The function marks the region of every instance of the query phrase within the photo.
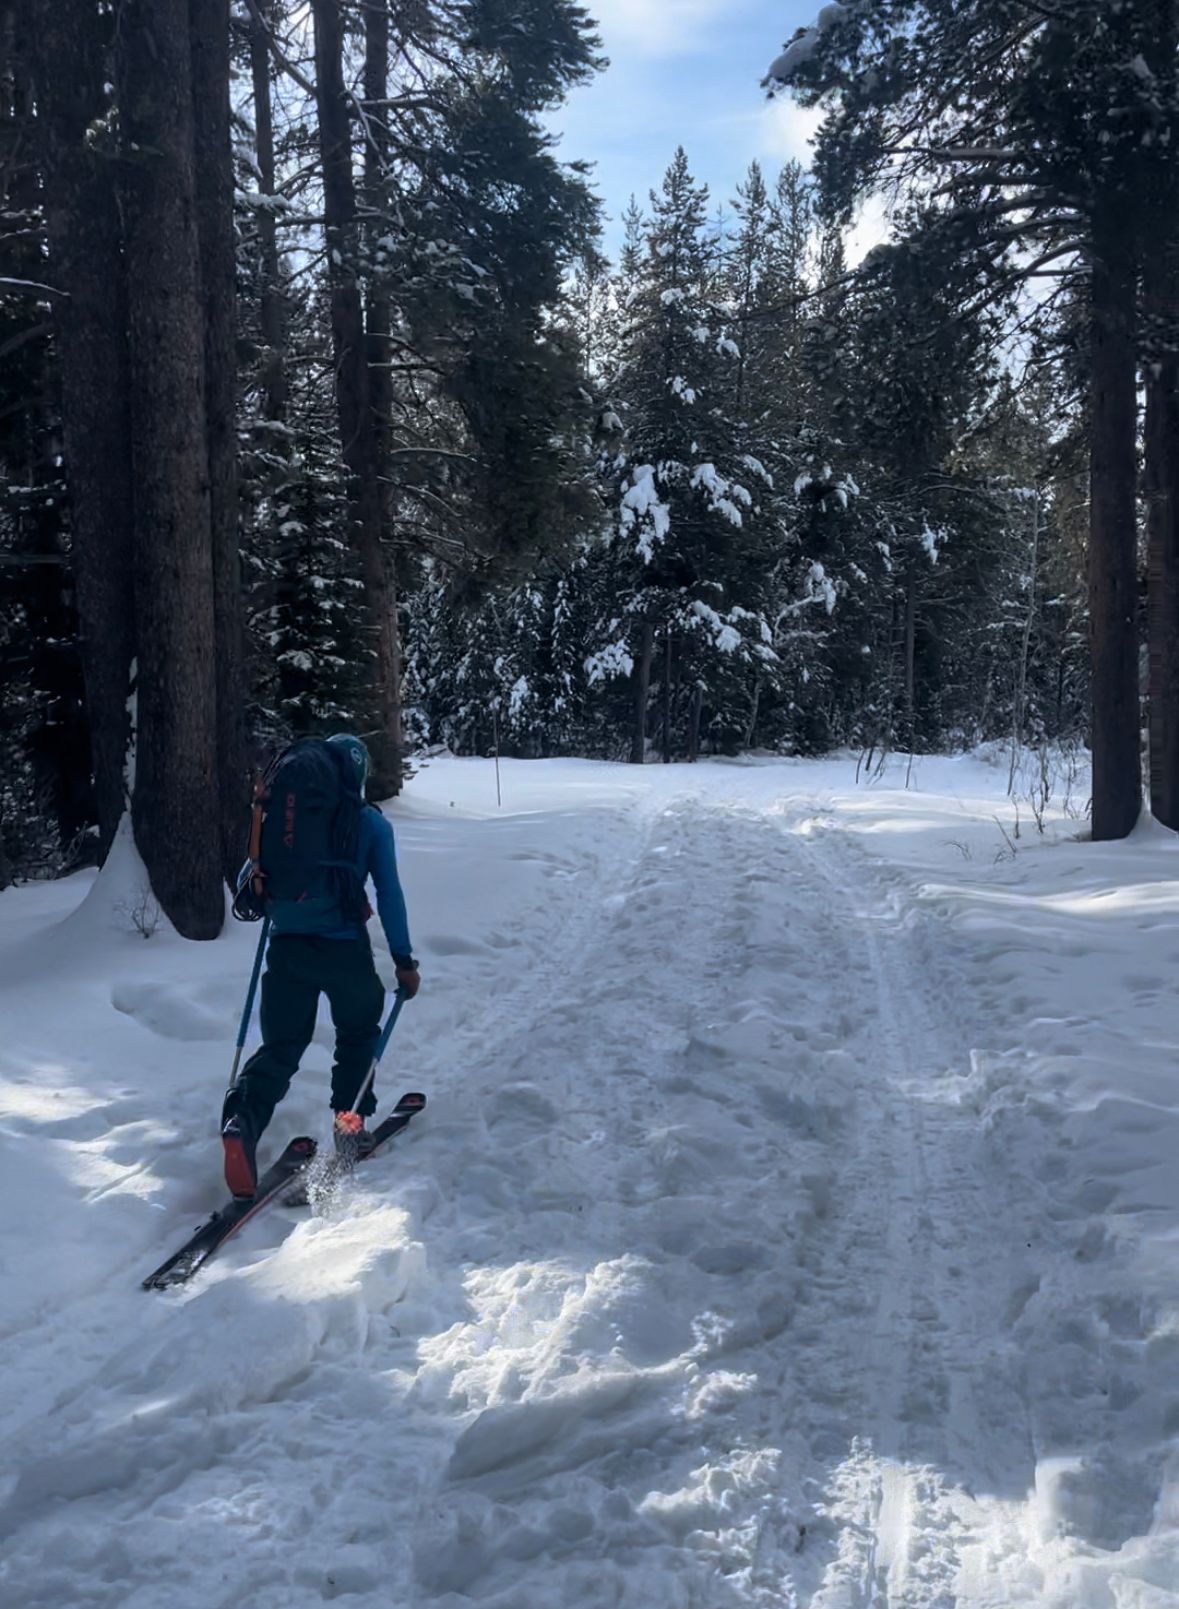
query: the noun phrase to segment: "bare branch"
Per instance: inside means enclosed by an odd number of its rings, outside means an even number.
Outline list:
[[[50,333],[53,327],[49,321],[43,321],[13,336],[7,341],[0,345],[0,360],[9,356],[25,345],[37,340]]]
[[[69,293],[59,288],[33,281],[0,276],[0,287],[18,290],[26,290],[58,297],[67,297]]]
[[[316,93],[314,85],[303,72],[284,52],[277,38],[255,0],[244,0],[255,23],[265,38],[270,52],[278,66],[299,85],[307,95],[314,99]]]

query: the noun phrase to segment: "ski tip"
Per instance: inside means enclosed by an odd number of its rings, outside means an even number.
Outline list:
[[[396,1111],[417,1111],[425,1107],[427,1103],[427,1098],[425,1094],[420,1092],[410,1092],[403,1095],[397,1103]]]
[[[313,1158],[316,1154],[318,1143],[314,1138],[307,1136],[300,1136],[291,1141],[287,1149],[296,1155],[305,1156],[309,1159]]]
[[[162,1276],[157,1272],[144,1279],[141,1283],[141,1288],[146,1291],[165,1291],[181,1281]]]

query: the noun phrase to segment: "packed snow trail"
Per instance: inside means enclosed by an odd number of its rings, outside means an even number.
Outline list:
[[[643,775],[601,766],[511,767],[505,817],[471,809],[472,766],[442,763],[397,820],[428,989],[406,1014],[383,1090],[411,1081],[429,1093],[430,1109],[324,1218],[278,1210],[180,1297],[143,1296],[134,1283],[215,1185],[216,1028],[244,980],[215,945],[129,948],[122,966],[91,953],[95,906],[58,930],[57,955],[82,926],[79,994],[92,1002],[84,1028],[36,1027],[37,973],[56,946],[25,945],[24,1017],[9,1048],[4,1164],[20,1166],[62,1265],[38,1296],[36,1253],[15,1248],[24,1295],[2,1308],[7,1451],[0,1493],[0,1597],[5,1603],[101,1609],[240,1604],[276,1609],[334,1599],[426,1609],[954,1609],[1154,1609],[1179,1602],[1173,1485],[1153,1444],[1171,1406],[1175,1285],[1136,1310],[1112,1244],[1095,1239],[1093,1216],[1113,1203],[1060,1144],[1062,1118],[992,993],[1007,958],[968,926],[967,893],[928,895],[858,829],[844,769],[799,766],[667,768]],[[324,1127],[324,1027],[272,1136]],[[147,1044],[173,1110],[144,1120]],[[876,811],[894,832],[911,806],[908,798]],[[52,1121],[46,1091],[55,1081],[70,1110]]]

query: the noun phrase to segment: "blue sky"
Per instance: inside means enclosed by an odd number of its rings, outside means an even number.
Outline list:
[[[607,247],[612,255],[620,236],[618,219],[632,191],[644,205],[650,188],[657,188],[678,143],[684,144],[695,177],[709,185],[712,202],[728,201],[752,159],[759,159],[770,176],[790,157],[808,161],[807,140],[816,120],[785,97],[768,103],[759,81],[797,26],[813,22],[820,0],[583,0],[598,22],[610,66],[593,84],[576,92],[551,122],[562,135],[560,155],[595,162],[595,187],[605,202]]]

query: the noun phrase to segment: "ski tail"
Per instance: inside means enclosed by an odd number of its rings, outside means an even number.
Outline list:
[[[142,1288],[162,1290],[187,1282],[246,1224],[268,1206],[284,1198],[297,1178],[314,1160],[318,1143],[311,1137],[299,1137],[290,1142],[278,1159],[258,1180],[256,1192],[248,1199],[235,1198],[205,1221],[177,1251],[142,1281]]]

